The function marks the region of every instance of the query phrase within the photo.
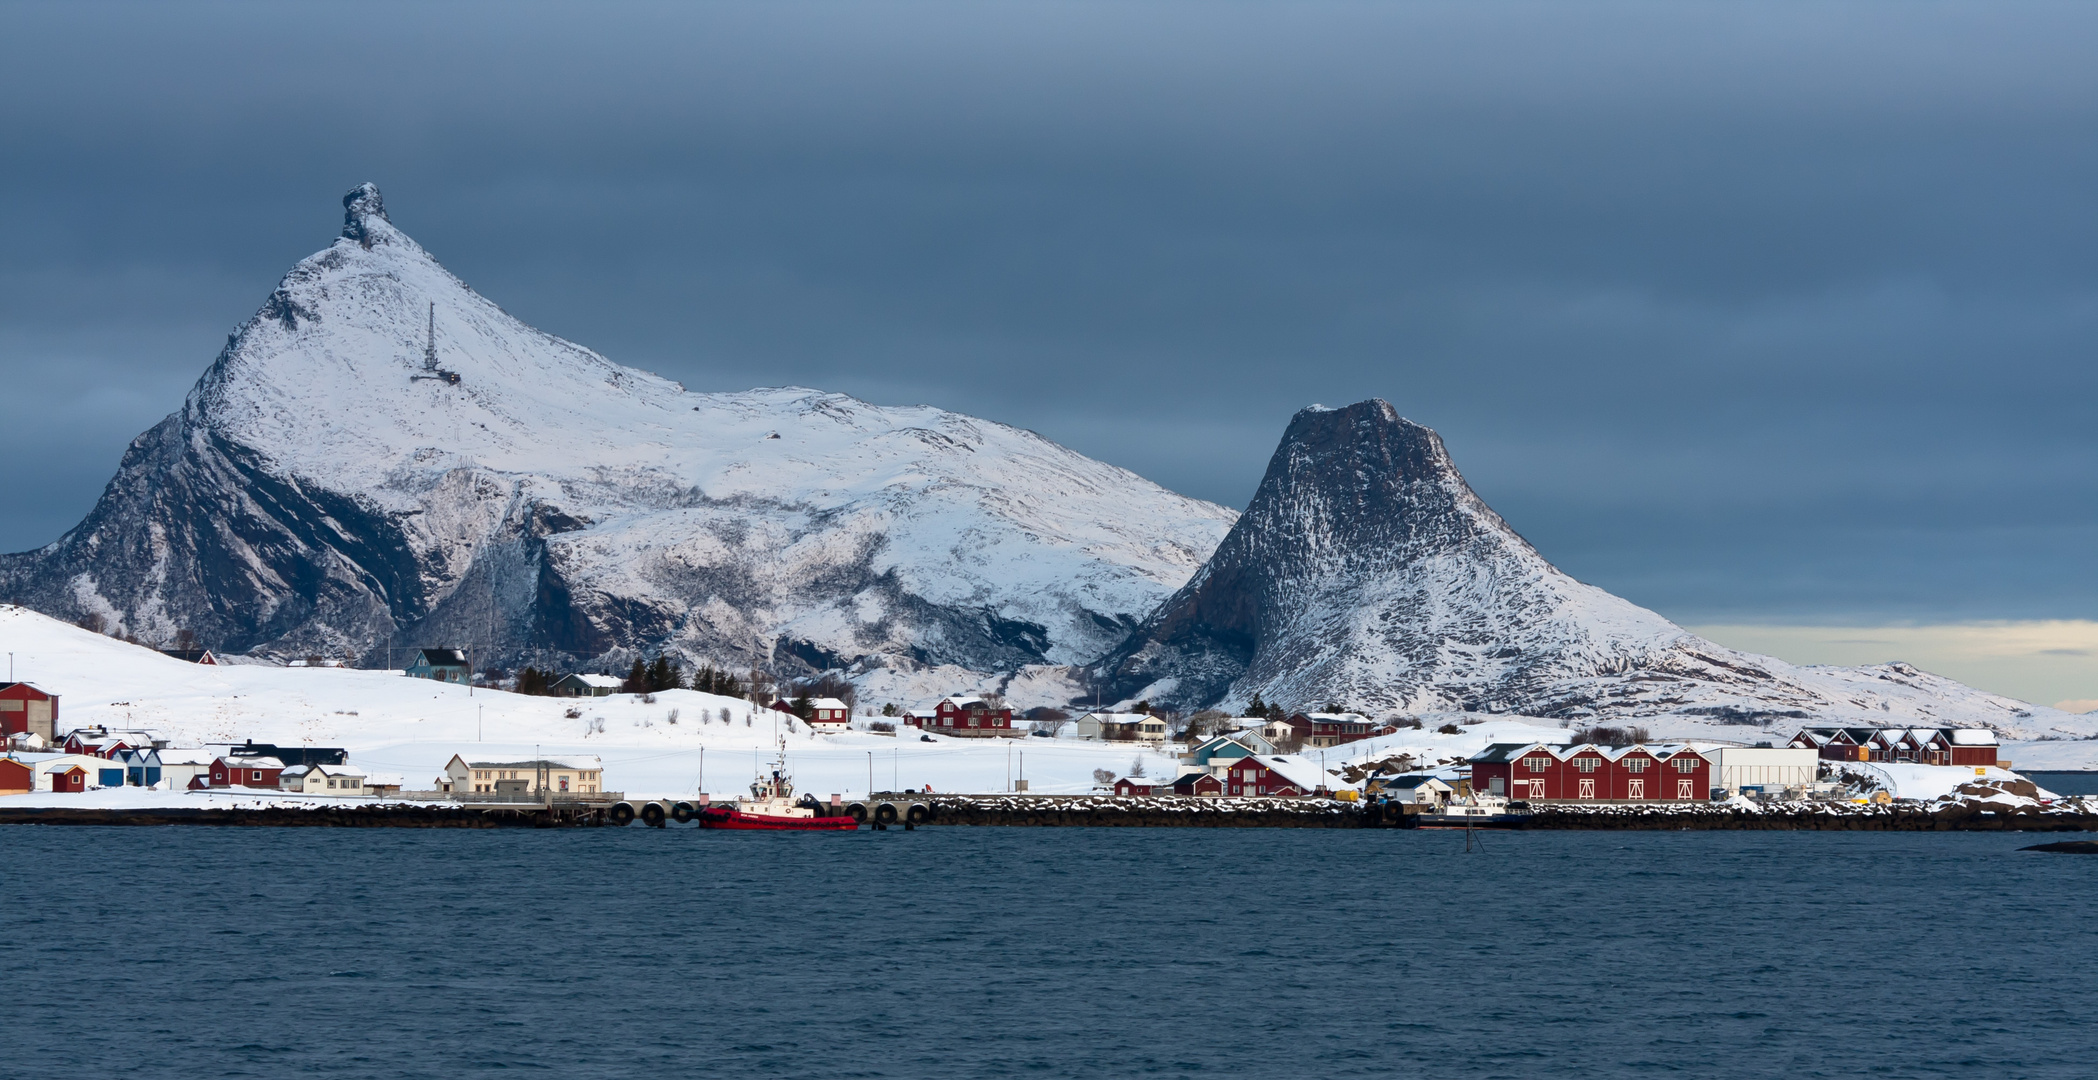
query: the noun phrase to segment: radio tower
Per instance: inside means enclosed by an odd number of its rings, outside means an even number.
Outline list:
[[[437,358],[434,346],[434,301],[429,304],[424,356],[425,370],[434,372],[437,370]]]

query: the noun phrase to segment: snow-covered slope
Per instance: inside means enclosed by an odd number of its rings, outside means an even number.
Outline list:
[[[1103,652],[1193,572],[1235,519],[1230,510],[1183,497],[1025,431],[927,407],[889,408],[799,388],[700,394],[526,326],[465,286],[390,222],[373,186],[350,192],[342,237],[295,267],[213,363],[179,411],[136,440],[97,508],[50,548],[0,559],[0,596],[69,619],[91,614],[149,641],[189,630],[212,647],[380,656],[382,647],[474,643],[496,661],[588,661],[671,647],[694,659],[796,669],[949,666],[978,673],[1085,661]]]
[[[1722,725],[1786,729],[1811,721],[1896,725],[1976,725],[2029,737],[2098,734],[2098,718],[2079,717],[1975,690],[1898,664],[1852,669],[1795,667],[1778,660],[1730,650],[1690,634],[1657,614],[1559,572],[1471,491],[1433,430],[1400,418],[1390,404],[1374,399],[1341,409],[1310,407],[1295,415],[1253,500],[1214,555],[1189,583],[1098,667],[1120,695],[1191,706],[1264,700],[1294,707],[1339,704],[1359,709],[1420,713],[1459,710],[1589,722],[1679,720],[1694,728]]]
[[[758,760],[771,760],[776,735],[769,709],[753,712],[748,702],[688,691],[659,693],[651,703],[631,694],[594,699],[531,697],[364,670],[251,665],[207,666],[186,663],[18,608],[0,606],[0,652],[13,653],[17,677],[61,696],[59,730],[92,725],[156,730],[182,746],[251,739],[285,746],[343,746],[366,772],[397,775],[411,788],[426,788],[454,753],[481,760],[523,760],[536,754],[600,756],[610,788],[636,795],[688,795],[700,789],[733,793],[749,783]],[[1095,768],[1127,773],[1140,758],[1150,775],[1172,775],[1172,759],[1126,745],[1039,739],[997,740],[897,737],[860,732],[817,736],[795,724],[784,729],[790,766],[802,791],[819,794],[865,792],[871,779],[877,789],[931,787],[940,792],[1000,792],[1022,777],[1036,793],[1079,794],[1093,789]]]

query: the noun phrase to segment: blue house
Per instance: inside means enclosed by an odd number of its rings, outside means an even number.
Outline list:
[[[1186,760],[1195,765],[1214,770],[1221,770],[1233,762],[1250,757],[1274,754],[1274,748],[1268,741],[1254,731],[1242,731],[1231,734],[1215,736],[1197,745],[1189,751]]]
[[[122,765],[125,773],[124,783],[133,786],[149,787],[159,783],[162,778],[162,763],[156,750],[150,747],[142,750],[125,749],[117,752],[112,760]]]
[[[469,661],[464,651],[454,648],[425,648],[418,650],[405,672],[409,677],[422,678],[457,683],[469,682],[471,674]]]

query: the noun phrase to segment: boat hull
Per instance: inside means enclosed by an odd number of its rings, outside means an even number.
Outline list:
[[[857,828],[859,823],[850,816],[824,817],[792,817],[750,813],[726,807],[708,807],[698,812],[697,823],[701,828],[755,831],[849,831]]]
[[[1528,814],[1460,815],[1431,815],[1419,815],[1418,829],[1511,829],[1524,827]]]

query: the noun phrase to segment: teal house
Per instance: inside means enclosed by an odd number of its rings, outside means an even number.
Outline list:
[[[457,683],[467,683],[471,675],[469,660],[463,650],[452,648],[425,648],[418,650],[405,672],[409,677],[422,678]]]

